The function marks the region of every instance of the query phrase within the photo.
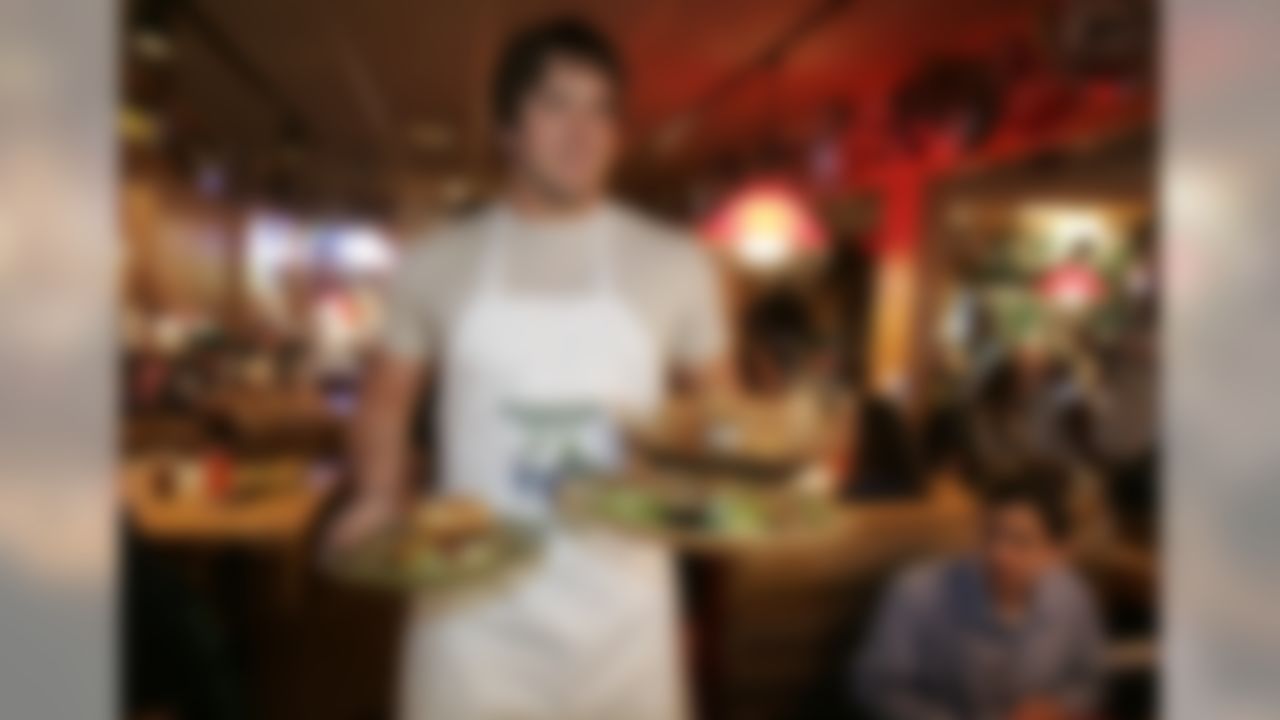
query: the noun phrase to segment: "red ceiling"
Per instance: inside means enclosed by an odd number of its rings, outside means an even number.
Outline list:
[[[467,2],[303,0],[196,0],[300,111],[322,144],[336,152],[371,148],[392,156],[403,149],[408,128],[424,121],[448,123],[461,137],[457,161],[468,166],[483,154],[486,140],[485,97],[487,71],[501,37],[512,27],[551,13],[573,11],[592,18],[618,38],[632,66],[634,79],[633,115],[638,128],[652,128],[698,102],[711,86],[738,68],[820,0],[781,2],[774,0],[626,0],[559,2],[548,0],[471,0]],[[862,105],[882,97],[908,65],[939,49],[989,48],[994,40],[1035,32],[1038,12],[1049,0],[853,0],[848,8],[811,35],[773,75],[759,76],[716,105],[700,126],[698,138],[734,139],[772,121],[802,122],[833,98],[849,98]],[[195,36],[182,36],[175,89],[189,115],[212,136],[234,146],[252,147],[274,141],[279,113],[241,85]]]

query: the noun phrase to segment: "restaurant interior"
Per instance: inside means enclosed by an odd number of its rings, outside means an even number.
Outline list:
[[[1157,322],[1155,7],[1145,0],[474,1],[125,0],[120,7],[119,214],[125,248],[120,278],[121,531],[124,564],[122,718],[392,718],[406,595],[347,581],[319,560],[318,537],[353,489],[347,432],[361,397],[361,377],[385,321],[384,289],[401,256],[439,223],[491,199],[500,175],[487,96],[494,55],[511,29],[565,11],[588,19],[616,38],[629,67],[626,153],[617,178],[620,197],[685,229],[714,259],[727,293],[735,363],[753,432],[769,440],[804,433],[807,463],[794,474],[831,518],[801,537],[726,544],[672,541],[680,561],[681,631],[697,717],[730,720],[859,717],[846,699],[851,660],[888,578],[913,560],[963,551],[975,538],[976,493],[986,480],[1033,465],[1062,477],[1071,514],[1070,557],[1097,597],[1106,633],[1104,714],[1125,720],[1154,717],[1158,639]],[[432,457],[430,395],[416,418],[416,455]]]

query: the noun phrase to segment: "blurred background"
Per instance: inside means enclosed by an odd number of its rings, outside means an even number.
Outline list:
[[[684,603],[699,716],[711,718],[837,718],[850,657],[885,578],[909,560],[963,549],[973,533],[973,488],[1036,467],[1066,478],[1073,521],[1071,551],[1099,597],[1108,631],[1108,718],[1153,717],[1156,645],[1157,263],[1154,196],[1156,137],[1155,7],[1144,0],[548,1],[129,0],[120,4],[119,214],[125,246],[119,301],[125,620],[124,717],[383,718],[393,710],[401,602],[334,584],[313,570],[313,536],[346,490],[345,426],[359,397],[360,371],[380,327],[382,286],[404,250],[440,220],[484,202],[498,178],[487,97],[491,64],[505,35],[530,21],[571,10],[615,36],[631,69],[630,150],[617,179],[624,198],[689,228],[716,256],[730,293],[736,360],[748,389],[761,396],[819,395],[845,408],[833,487],[853,521],[819,546],[686,560]],[[161,482],[134,466],[156,456],[170,464]]]

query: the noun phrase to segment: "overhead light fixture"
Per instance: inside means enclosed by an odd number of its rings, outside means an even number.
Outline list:
[[[1074,263],[1067,263],[1046,273],[1038,284],[1038,289],[1044,299],[1056,308],[1069,313],[1078,313],[1095,305],[1104,295],[1106,291],[1105,285],[1098,272],[1087,266]]]
[[[729,197],[702,226],[702,233],[712,245],[729,253],[738,263],[753,271],[772,271],[780,269],[804,254],[819,251],[826,246],[826,236],[821,224],[804,198],[787,184],[776,181],[763,181],[749,185]]]
[[[782,265],[787,261],[792,251],[784,236],[767,227],[757,229],[747,229],[738,244],[736,255],[747,265],[756,269],[765,270]]]
[[[1022,210],[1022,220],[1035,237],[1039,237],[1049,244],[1050,251],[1054,258],[1063,258],[1085,249],[1094,252],[1119,241],[1120,230],[1115,221],[1103,208],[1090,205],[1052,204],[1031,204]]]

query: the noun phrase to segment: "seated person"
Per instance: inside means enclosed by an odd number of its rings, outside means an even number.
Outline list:
[[[878,720],[1071,720],[1093,717],[1100,684],[1102,638],[1093,603],[1080,578],[1064,563],[1061,550],[1068,523],[1061,499],[1041,483],[1023,482],[995,487],[984,496],[982,538],[976,553],[912,568],[897,578],[884,600],[856,669],[858,702]]]
[[[861,437],[857,444],[857,461],[854,467],[856,474],[846,486],[849,496],[862,500],[883,499],[898,499],[921,495],[925,491],[926,475],[919,461],[918,452],[902,409],[886,398],[872,397],[864,402],[860,425]]]

